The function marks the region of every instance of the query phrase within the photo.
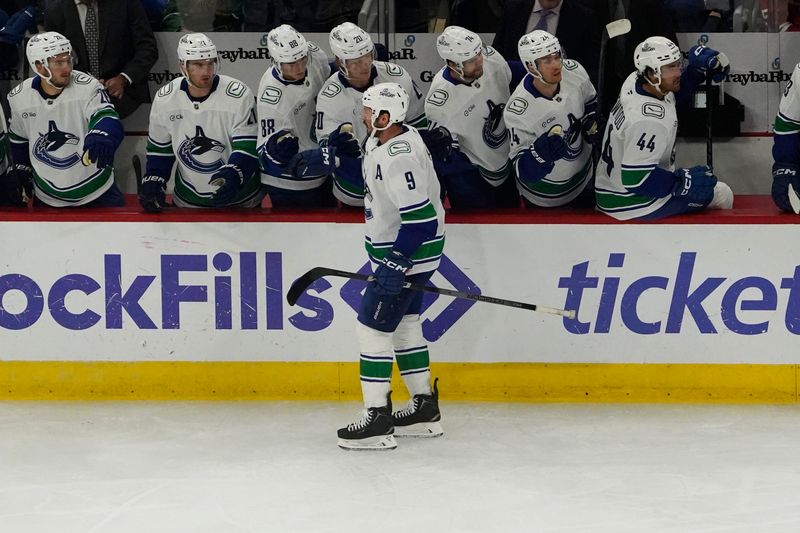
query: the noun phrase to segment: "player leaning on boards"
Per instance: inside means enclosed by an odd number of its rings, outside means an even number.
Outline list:
[[[363,92],[370,87],[383,82],[399,83],[411,97],[410,106],[408,110],[409,124],[416,127],[425,125],[423,96],[409,74],[401,67],[393,63],[376,61],[374,45],[368,33],[354,24],[347,22],[337,26],[330,32],[329,43],[339,71],[329,78],[317,98],[315,132],[318,141],[321,145],[337,149],[338,160],[329,157],[331,171],[334,175],[334,194],[344,205],[363,206],[364,190],[360,159],[354,159],[352,150],[352,134],[362,144],[368,133],[361,120]],[[347,132],[353,127],[353,134]]]
[[[267,44],[273,64],[261,78],[257,99],[257,112],[259,121],[258,144],[262,171],[261,180],[266,186],[273,207],[329,207],[337,205],[332,190],[332,178],[325,167],[318,176],[309,161],[317,154],[322,154],[313,135],[316,112],[316,97],[331,73],[331,67],[324,52],[314,43],[309,42],[290,25],[281,25],[268,33]],[[350,152],[356,158],[360,156],[360,148],[354,137],[350,136]]]
[[[425,114],[430,123],[430,132],[421,131],[432,154],[438,177],[453,208],[502,207],[519,207],[519,198],[511,171],[509,152],[508,132],[503,121],[503,111],[512,90],[525,73],[520,62],[508,62],[491,47],[485,47],[477,34],[460,26],[448,26],[437,39],[435,48],[446,64],[434,77],[425,101]]]
[[[774,162],[772,169],[773,181],[771,192],[775,203],[782,211],[800,213],[800,182],[798,172],[800,168],[800,92],[800,64],[795,66],[790,80],[787,84],[780,102],[779,112],[775,120],[774,131],[774,138],[772,151]]]
[[[431,391],[428,348],[422,333],[420,314],[423,293],[403,288],[405,282],[424,284],[438,267],[444,244],[444,212],[440,199],[440,188],[429,153],[416,129],[402,124],[409,107],[409,94],[397,83],[380,83],[367,89],[363,96],[362,122],[369,136],[366,142],[364,159],[366,235],[365,244],[370,260],[375,266],[374,281],[367,285],[359,308],[357,330],[360,349],[360,376],[365,409],[362,419],[338,430],[339,446],[348,449],[390,449],[397,446],[393,435],[433,437],[442,435],[436,383]],[[405,409],[392,413],[389,388],[394,358],[412,399]]]
[[[727,184],[717,181],[712,169],[705,165],[674,169],[675,142],[677,130],[676,99],[680,102],[687,100],[709,72],[715,82],[721,81],[729,70],[728,60],[723,54],[703,46],[694,46],[688,52],[688,68],[682,73],[682,56],[678,47],[668,39],[656,36],[648,38],[637,46],[634,53],[635,71],[624,82],[617,102],[612,110],[607,123],[596,175],[596,199],[599,210],[621,220],[639,219],[650,220],[678,214],[695,212],[705,209],[730,209],[733,204],[733,193]]]
[[[124,198],[114,182],[113,164],[114,154],[124,136],[122,124],[104,88],[94,77],[72,70],[72,46],[65,37],[55,32],[46,32],[32,36],[26,47],[27,59],[35,76],[24,81],[8,93],[11,116],[9,131],[14,169],[6,176],[9,198],[13,203],[24,205],[33,193],[44,204],[55,207],[77,206],[107,207],[124,205]]]
[[[258,207],[265,193],[260,182],[256,149],[257,131],[254,97],[248,87],[238,80],[218,73],[218,58],[216,46],[205,34],[191,33],[181,37],[177,47],[181,76],[159,88],[151,108],[148,137],[146,173],[142,181],[139,201],[146,212],[160,212],[165,205],[166,186],[176,162],[173,200],[177,207]]]
[[[596,114],[596,92],[584,68],[576,61],[565,59],[558,38],[543,30],[535,30],[519,38],[518,45],[519,55],[527,70],[527,74],[512,95],[504,112],[505,123],[510,132],[511,158],[515,166],[518,188],[527,206],[552,207],[569,205],[594,208],[594,194],[591,186],[592,170],[592,146],[598,133]]]

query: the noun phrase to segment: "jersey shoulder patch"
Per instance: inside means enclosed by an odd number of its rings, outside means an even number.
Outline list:
[[[410,143],[405,140],[398,140],[390,143],[387,147],[387,151],[390,156],[394,156],[399,154],[408,153],[410,154],[412,152]]]
[[[576,60],[566,59],[562,62],[563,67],[568,70],[574,70],[578,68],[579,65]]]
[[[8,94],[9,99],[10,98],[15,96],[22,92],[23,88],[24,85],[30,82],[27,80],[15,86]]]
[[[523,98],[519,97],[513,97],[505,107],[505,111],[518,115],[522,115],[527,109],[529,104],[527,100]]]
[[[333,98],[342,92],[343,88],[339,83],[335,82],[329,82],[325,87],[320,93],[320,96],[327,98]]]
[[[405,71],[402,67],[398,65],[393,63],[385,62],[383,64],[387,75],[399,77],[404,75]]]
[[[321,50],[318,45],[317,45],[314,43],[309,41],[308,43],[307,41],[308,48],[311,53],[317,52]]]
[[[666,115],[665,107],[661,104],[656,102],[648,102],[650,101],[642,103],[641,112],[643,116],[647,117],[651,117],[659,119],[663,119]]]
[[[176,80],[181,78],[176,78],[176,79],[166,84],[157,91],[156,98],[163,98],[167,96],[173,92],[175,86]]]
[[[225,94],[233,98],[240,98],[246,94],[248,90],[247,86],[237,80],[231,80],[226,87]]]
[[[282,91],[279,87],[267,85],[264,89],[262,93],[259,98],[260,101],[271,105],[277,105],[280,100],[282,96]]]
[[[97,81],[92,77],[81,72],[77,72],[77,73],[73,80],[76,84],[83,85],[88,85],[92,83],[92,81]]]
[[[432,105],[441,107],[446,103],[449,97],[449,93],[443,89],[436,89],[431,91],[426,100],[426,101]]]

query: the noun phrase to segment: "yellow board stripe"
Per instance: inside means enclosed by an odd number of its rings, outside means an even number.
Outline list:
[[[798,401],[798,365],[698,364],[557,364],[535,363],[439,363],[431,365],[432,375],[440,378],[441,398],[448,400],[550,402],[641,402],[793,403]],[[358,363],[260,362],[118,362],[0,361],[0,400],[249,400],[357,400],[361,397]],[[395,400],[402,401],[407,397],[400,377],[395,370],[392,382]]]

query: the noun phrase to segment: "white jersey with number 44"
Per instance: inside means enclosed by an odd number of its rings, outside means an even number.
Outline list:
[[[620,220],[639,218],[658,210],[670,199],[671,195],[655,198],[630,192],[627,188],[640,186],[656,166],[672,171],[674,167],[675,142],[678,124],[673,93],[668,93],[662,101],[644,92],[641,86],[637,87],[638,74],[632,73],[624,82],[617,102],[610,114],[604,134],[601,155],[596,174],[596,198],[598,209]]]

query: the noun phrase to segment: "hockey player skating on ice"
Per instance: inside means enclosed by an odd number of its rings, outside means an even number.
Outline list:
[[[504,207],[519,207],[519,197],[510,169],[508,132],[503,120],[503,111],[512,90],[524,74],[521,63],[517,62],[509,63],[491,47],[485,47],[476,33],[458,26],[448,26],[437,39],[435,48],[446,64],[434,77],[425,101],[425,114],[430,124],[431,133],[422,132],[431,151],[437,173],[453,208]],[[440,131],[446,133],[437,140]]]
[[[711,169],[705,165],[674,169],[675,140],[677,129],[676,101],[690,96],[709,71],[716,82],[722,80],[729,70],[727,58],[716,51],[702,46],[692,47],[688,54],[688,68],[682,73],[682,57],[677,45],[663,37],[650,37],[636,47],[633,57],[636,69],[624,82],[617,102],[611,111],[604,134],[596,177],[596,199],[599,210],[621,220],[638,219],[657,219],[676,214],[696,212],[705,209],[730,209],[733,204],[733,193],[727,184],[718,182]]]
[[[592,170],[592,145],[599,133],[596,117],[596,92],[584,68],[575,61],[563,58],[560,44],[557,38],[544,30],[536,30],[521,37],[518,43],[519,55],[527,70],[527,74],[512,95],[505,109],[504,118],[510,134],[511,156],[515,166],[518,188],[528,206],[552,207],[570,204],[583,207],[594,207],[594,192],[591,186]]]
[[[257,98],[257,112],[259,121],[258,144],[262,171],[261,180],[266,186],[273,207],[327,207],[337,205],[332,190],[332,178],[327,172],[316,176],[306,162],[314,155],[297,153],[320,148],[313,136],[317,94],[331,74],[331,68],[325,53],[314,43],[306,41],[305,37],[289,25],[281,25],[268,33],[267,44],[273,64],[261,78]],[[359,144],[351,135],[350,151],[355,158],[360,156]]]
[[[357,333],[360,349],[360,376],[365,409],[362,419],[338,430],[339,446],[348,449],[390,449],[397,446],[393,435],[432,437],[442,435],[436,383],[431,391],[428,348],[422,334],[420,316],[422,293],[402,288],[405,282],[424,284],[438,267],[444,244],[444,212],[440,199],[440,188],[429,153],[416,130],[403,124],[409,105],[409,97],[404,88],[394,83],[381,83],[367,89],[363,96],[363,125],[369,136],[365,148],[364,165],[365,189],[366,249],[373,264],[375,280],[366,287],[358,314]],[[390,381],[394,358],[411,397],[406,408],[393,414],[390,398]]]
[[[800,64],[795,66],[791,77],[785,88],[780,103],[779,112],[775,120],[773,147],[772,151],[774,162],[772,169],[773,181],[771,193],[775,204],[781,209],[788,212],[800,212],[800,178]]]
[[[340,156],[337,167],[334,159],[330,157],[331,171],[336,168],[334,175],[334,195],[345,205],[362,206],[364,194],[360,160],[353,160],[351,147],[353,135],[359,144],[366,138],[367,132],[361,120],[363,94],[366,89],[381,82],[399,83],[411,97],[407,123],[413,126],[420,126],[425,124],[423,95],[413,82],[411,76],[401,67],[392,63],[374,60],[375,49],[369,34],[354,24],[347,22],[333,28],[329,36],[329,43],[339,71],[331,76],[318,95],[315,133],[320,144],[337,149]],[[351,127],[354,133],[348,133]]]
[[[40,202],[54,207],[77,206],[107,207],[124,205],[124,198],[114,182],[113,158],[124,134],[120,120],[103,86],[91,76],[72,70],[72,46],[64,36],[54,31],[32,36],[26,47],[27,59],[35,76],[24,81],[9,93],[11,116],[9,131],[14,168],[5,178],[12,180],[11,201],[23,205],[33,193]]]
[[[259,207],[264,194],[260,180],[256,150],[257,130],[254,98],[248,87],[236,79],[217,73],[218,65],[217,48],[205,34],[193,33],[182,36],[178,44],[178,56],[182,75],[159,89],[152,105],[148,135],[146,172],[141,185],[140,202],[145,211],[158,213],[165,205],[166,186],[175,164],[174,204],[179,207]]]

